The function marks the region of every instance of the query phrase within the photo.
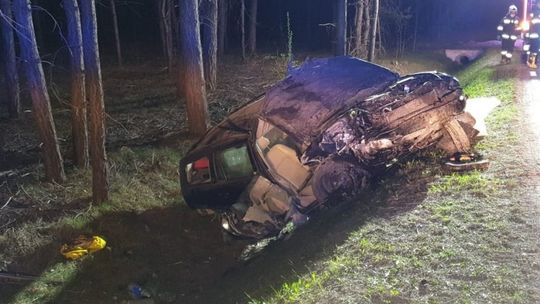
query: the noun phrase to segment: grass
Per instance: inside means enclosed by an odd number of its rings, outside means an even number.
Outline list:
[[[0,248],[10,248],[0,253],[0,259],[8,264],[22,256],[32,256],[41,248],[67,241],[75,237],[74,233],[95,233],[90,223],[99,218],[118,212],[129,212],[138,213],[154,208],[162,208],[179,204],[180,197],[177,173],[179,160],[187,147],[187,142],[182,149],[140,147],[136,148],[123,147],[118,151],[109,154],[110,176],[110,199],[99,205],[94,205],[90,202],[91,188],[91,175],[89,170],[74,170],[68,173],[67,182],[63,185],[44,183],[33,181],[22,186],[24,198],[37,204],[40,211],[51,209],[63,209],[56,216],[48,220],[40,218],[7,230],[0,236]],[[69,282],[80,270],[84,263],[75,261],[55,263],[48,265],[42,275],[38,279],[16,295],[12,303],[52,302],[63,288],[63,282]],[[36,261],[27,261],[29,268],[51,264],[51,261]],[[73,206],[77,202],[82,200],[82,204]]]
[[[519,138],[514,125],[519,113],[513,103],[515,83],[493,67],[493,55],[489,55],[458,74],[468,96],[473,97],[494,94],[504,102],[487,121],[492,135],[477,146],[482,153],[495,160],[487,172],[445,175],[433,159],[437,154],[430,154],[431,162],[415,159],[403,164],[395,176],[383,181],[373,196],[357,203],[348,216],[365,219],[322,259],[308,263],[308,270],[285,278],[272,288],[250,295],[244,300],[254,303],[535,303],[540,301],[527,287],[526,268],[532,257],[521,253],[532,252],[524,210],[516,200],[519,182],[515,177],[523,169],[513,163]],[[85,170],[68,171],[68,182],[63,185],[50,184],[32,180],[22,185],[19,199],[29,201],[36,206],[38,216],[7,230],[0,235],[0,259],[6,267],[21,256],[26,257],[27,269],[43,269],[40,278],[17,293],[10,303],[32,303],[53,302],[71,295],[70,282],[77,281],[82,285],[96,280],[88,267],[96,273],[110,271],[117,275],[109,288],[125,296],[125,280],[133,280],[137,266],[147,267],[163,281],[172,281],[175,291],[186,276],[195,277],[205,269],[203,265],[184,276],[178,275],[171,280],[164,269],[175,272],[184,259],[191,262],[199,243],[211,248],[201,254],[222,250],[231,250],[220,243],[211,244],[199,235],[208,226],[196,227],[191,223],[175,230],[179,220],[173,216],[168,220],[167,235],[153,226],[146,231],[145,221],[127,225],[116,214],[139,214],[151,210],[181,205],[176,172],[179,159],[187,148],[187,143],[178,149],[145,147],[120,149],[109,154],[111,173],[111,192],[109,201],[99,205],[90,204],[90,173]],[[107,229],[116,239],[104,254],[91,256],[82,261],[65,261],[58,255],[58,245],[79,233],[92,233]],[[130,253],[132,244],[141,240],[139,235],[126,239],[134,233],[147,233],[146,243],[156,239],[172,252],[159,251],[160,260],[153,261],[154,252],[149,256]],[[276,62],[275,77],[283,73],[283,58],[267,58]],[[78,290],[100,290],[96,297],[111,301],[104,293],[112,290],[93,289],[93,285]],[[412,203],[411,210],[396,212],[391,200],[397,200],[399,207]],[[213,264],[220,278],[226,271]],[[109,215],[118,223],[103,221]],[[49,253],[43,257],[35,256],[43,252]],[[51,210],[53,216],[44,216]],[[163,222],[161,212],[157,217]],[[187,237],[179,235],[184,230]]]
[[[498,79],[494,63],[496,56],[489,54],[458,74],[469,97],[496,96],[503,101],[487,122],[491,135],[478,146],[481,152],[498,160],[487,172],[475,172],[445,175],[432,163],[426,164],[413,160],[403,165],[397,176],[382,183],[377,191],[377,196],[384,197],[386,193],[395,193],[396,184],[403,187],[427,179],[428,183],[424,199],[413,210],[390,217],[370,215],[365,224],[355,229],[343,244],[335,248],[326,259],[315,263],[316,270],[290,278],[269,296],[258,300],[251,299],[252,303],[485,303],[536,303],[539,299],[528,286],[525,265],[533,263],[521,254],[523,248],[534,247],[532,235],[524,235],[525,213],[516,200],[519,193],[517,178],[506,175],[509,166],[513,167],[512,158],[519,154],[519,148],[508,149],[519,139],[514,126],[518,118],[518,111],[514,103],[516,82],[511,78]],[[385,210],[383,198],[381,209]]]
[[[449,175],[443,176],[435,182],[431,184],[428,190],[429,193],[437,194],[444,193],[457,193],[467,191],[477,194],[483,194],[484,196],[495,195],[499,185],[502,181],[493,177],[489,177],[482,173],[477,171],[471,171],[473,172],[459,173],[454,173]]]

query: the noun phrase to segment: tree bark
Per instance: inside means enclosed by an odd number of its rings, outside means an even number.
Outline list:
[[[258,0],[251,0],[249,11],[250,21],[249,29],[250,27],[248,45],[250,55],[254,55],[256,51],[256,40],[257,20]]]
[[[159,26],[160,30],[160,38],[162,45],[162,50],[164,59],[165,58],[167,57],[166,44],[166,39],[165,35],[164,22],[162,14],[162,8],[164,4],[167,0],[157,0],[156,5],[156,10],[158,17]]]
[[[204,76],[207,85],[210,90],[214,90],[217,85],[217,21],[217,0],[202,0],[201,5],[203,9],[202,36],[202,46],[204,70]]]
[[[87,129],[86,106],[86,101],[85,82],[81,26],[79,6],[76,0],[63,0],[63,4],[66,16],[68,31],[68,47],[70,52],[71,70],[71,92],[72,96],[71,105],[71,117],[74,159],[75,165],[82,169],[88,167],[88,138]]]
[[[18,74],[17,69],[15,47],[13,29],[12,15],[11,0],[0,0],[0,10],[5,17],[0,19],[1,41],[0,48],[2,51],[2,56],[4,68],[4,75],[6,80],[7,94],[7,107],[10,118],[17,118],[20,114],[21,110],[19,92],[20,91]]]
[[[171,33],[172,37],[171,39],[171,43],[173,50],[173,59],[174,59],[178,52],[179,45],[178,40],[179,36],[179,32],[178,11],[176,3],[177,3],[177,0],[169,0],[169,10],[171,13]]]
[[[240,16],[240,20],[241,40],[241,50],[242,60],[244,60],[245,62],[246,56],[245,36],[245,0],[240,0],[241,1]]]
[[[336,23],[337,35],[336,56],[343,56],[347,54],[346,45],[347,19],[347,0],[337,0],[337,18]]]
[[[355,55],[359,57],[361,56],[363,49],[362,41],[364,12],[364,2],[363,0],[359,0],[356,5],[355,22]]]
[[[172,25],[172,14],[174,13],[171,9],[171,5],[170,0],[159,0],[158,7],[160,19],[160,27],[162,34],[162,41],[164,54],[167,60],[168,68],[169,73],[172,73],[174,68],[173,40]]]
[[[113,19],[113,24],[115,39],[115,43],[117,56],[118,66],[122,66],[123,62],[123,58],[122,55],[120,38],[118,25],[118,21],[116,9],[116,4],[115,0],[110,0],[112,17]],[[82,0],[83,2],[89,0]]]
[[[180,13],[179,18],[183,24],[180,28],[181,44],[181,53],[182,69],[185,75],[180,79],[184,81],[183,87],[185,91],[187,116],[189,129],[192,134],[199,136],[205,133],[208,125],[208,109],[206,97],[205,82],[203,74],[202,56],[199,25],[199,17],[197,0],[183,0],[179,2],[180,6]]]
[[[97,31],[97,26],[95,4],[95,0],[85,0],[80,2],[82,25],[82,32],[84,47],[84,61],[86,72],[89,118],[89,135],[90,153],[92,172],[92,189],[94,203],[98,204],[108,199],[109,187],[108,177],[107,158],[105,147],[105,114],[100,62]]]
[[[362,37],[362,43],[363,47],[367,54],[369,43],[369,36],[371,32],[371,10],[372,0],[365,0],[364,13],[364,31]]]
[[[50,99],[48,94],[41,62],[37,47],[29,0],[15,0],[13,3],[13,9],[16,21],[16,29],[19,39],[21,54],[27,79],[27,84],[31,95],[33,114],[43,146],[43,156],[46,180],[62,183],[65,179],[65,175],[62,158],[60,152],[51,110]]]
[[[228,0],[218,0],[218,6],[219,4],[218,11],[219,16],[218,35],[218,55],[223,56],[225,52],[226,46],[227,33],[228,17]]]
[[[374,0],[374,9],[372,23],[371,30],[371,34],[370,38],[371,38],[369,53],[368,57],[368,61],[373,62],[375,58],[376,40],[378,31],[379,15],[379,0]]]

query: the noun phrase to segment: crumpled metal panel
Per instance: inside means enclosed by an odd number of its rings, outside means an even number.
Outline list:
[[[286,78],[268,91],[263,101],[262,116],[267,120],[278,126],[301,144],[308,144],[318,135],[321,126],[334,115],[354,104],[354,100],[359,100],[382,91],[390,84],[398,79],[398,74],[380,66],[356,58],[343,56],[331,58],[309,60],[301,66],[292,70]]]

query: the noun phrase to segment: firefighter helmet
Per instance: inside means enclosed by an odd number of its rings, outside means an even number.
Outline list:
[[[510,13],[518,14],[517,13],[518,10],[516,5],[510,5],[508,11]]]

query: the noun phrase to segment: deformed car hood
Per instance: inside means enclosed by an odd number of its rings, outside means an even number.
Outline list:
[[[292,69],[287,77],[269,90],[263,100],[262,111],[262,117],[280,128],[302,144],[309,144],[319,133],[321,127],[336,114],[352,106],[356,101],[360,101],[383,90],[398,79],[399,75],[383,67],[353,57],[343,56],[339,57],[309,60],[299,67]]]

